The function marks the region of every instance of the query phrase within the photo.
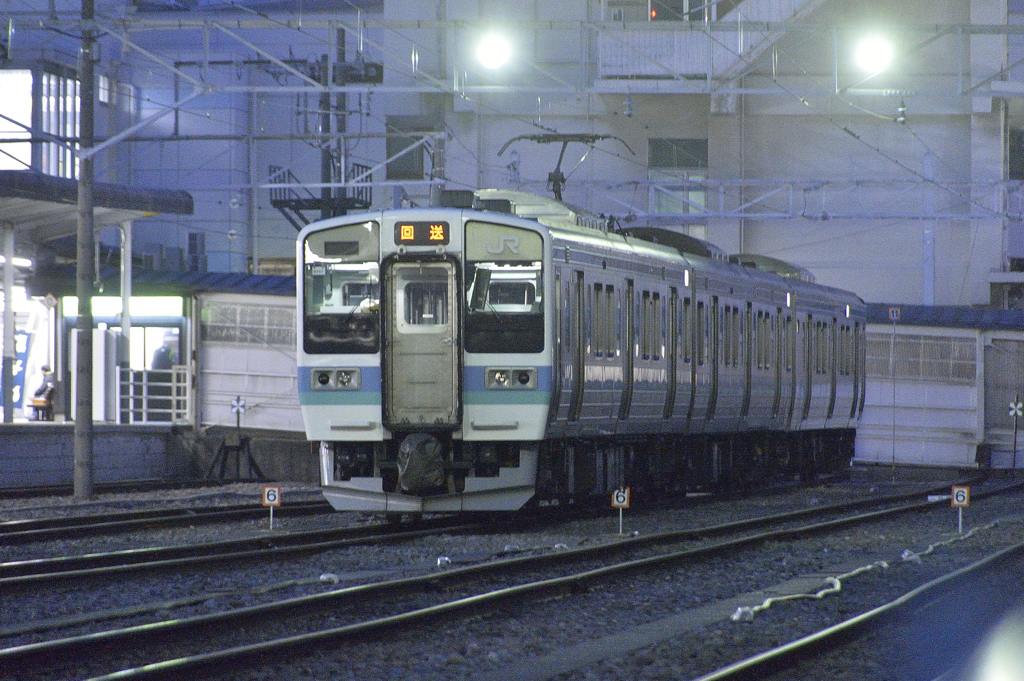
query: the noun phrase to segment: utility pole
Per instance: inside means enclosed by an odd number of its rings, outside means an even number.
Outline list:
[[[80,62],[80,124],[78,198],[76,293],[79,303],[76,327],[78,331],[76,359],[76,378],[74,442],[74,497],[76,501],[89,500],[94,494],[93,422],[92,417],[93,407],[92,390],[93,386],[92,339],[93,322],[92,299],[95,275],[93,261],[94,239],[94,199],[93,195],[94,175],[93,160],[90,153],[94,144],[94,52],[95,48],[94,11],[94,0],[82,0],[82,32]]]

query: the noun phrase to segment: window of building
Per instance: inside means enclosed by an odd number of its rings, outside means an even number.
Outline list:
[[[101,104],[110,105],[110,80],[108,76],[100,74],[97,80],[97,99]]]
[[[42,73],[41,118],[43,132],[55,137],[75,139],[79,137],[80,85],[76,78],[52,73]],[[42,144],[41,171],[46,174],[72,179],[77,178],[78,168],[78,159],[74,152],[77,147],[77,142],[67,145],[52,141],[47,141]]]
[[[0,137],[6,142],[0,143],[0,170],[24,170],[31,167],[31,145],[29,141],[31,135],[28,129],[31,123],[32,91],[32,73],[27,69],[0,70],[0,91],[4,94],[0,99]],[[23,142],[7,141],[20,139],[27,140]]]
[[[708,157],[708,139],[663,139],[653,138],[648,140],[648,173],[651,181],[649,201],[651,213],[660,214],[699,214],[704,212],[706,204],[706,188],[703,182],[707,179]]]

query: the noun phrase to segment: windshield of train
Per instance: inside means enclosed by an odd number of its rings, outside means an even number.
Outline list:
[[[466,226],[466,289],[467,311],[465,323],[465,349],[470,353],[535,353],[544,350],[543,286],[542,265],[543,243],[541,236],[537,232],[506,226],[469,221]]]
[[[304,242],[304,289],[303,350],[311,354],[348,353],[377,353],[380,345],[379,280],[379,226],[375,221],[343,226],[309,234]]]

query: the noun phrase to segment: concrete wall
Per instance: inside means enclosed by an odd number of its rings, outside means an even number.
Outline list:
[[[266,479],[278,481],[319,483],[319,463],[303,433],[250,429],[241,429],[241,435],[249,439],[249,451],[255,464]],[[222,445],[232,441],[230,436],[235,432],[235,428],[211,427],[196,433],[196,446],[194,450],[194,459],[198,468],[205,477],[209,472],[213,478],[219,477],[222,459],[224,461],[225,479],[235,479],[236,469],[236,453],[221,449]],[[243,480],[251,473],[246,456],[242,454],[241,472]]]
[[[94,429],[94,480],[99,483],[149,479],[170,479],[196,476],[197,471],[187,441],[187,431],[166,426],[148,427],[134,426],[130,427],[95,424]],[[0,488],[24,486],[65,485],[74,483],[74,424],[32,424],[0,424]]]

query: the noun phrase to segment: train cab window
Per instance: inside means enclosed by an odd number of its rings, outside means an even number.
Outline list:
[[[303,350],[311,354],[348,353],[374,353],[379,351],[380,326],[379,305],[379,226],[375,221],[332,228],[310,233],[303,244]]]
[[[470,221],[466,226],[465,253],[466,318],[465,323],[465,347],[467,352],[488,353],[540,353],[544,348],[543,280],[543,241],[539,233],[510,226]]]

